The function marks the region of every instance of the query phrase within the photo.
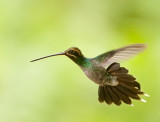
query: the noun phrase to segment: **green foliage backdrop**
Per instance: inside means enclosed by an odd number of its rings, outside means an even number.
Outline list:
[[[0,57],[1,55],[0,64],[0,122],[152,122],[160,122],[159,112],[160,108],[160,80],[159,76],[160,60],[159,52],[160,42],[160,4],[159,0],[100,0],[0,0]],[[106,51],[134,43],[144,43],[149,46],[146,51],[130,60],[120,64],[130,69],[130,73],[134,75],[141,84],[142,90],[150,94],[150,98],[142,97],[149,102],[145,103],[138,101],[133,101],[134,107],[129,106],[124,104],[119,107],[112,105],[100,104],[98,101],[98,86],[88,79],[83,73],[80,68],[75,65],[72,61],[63,56],[54,57],[33,63],[28,62],[36,58],[47,55],[61,52],[72,46],[78,46],[86,57],[93,57]]]

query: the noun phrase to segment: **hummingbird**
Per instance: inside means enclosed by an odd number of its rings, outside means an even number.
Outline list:
[[[69,58],[79,66],[88,78],[94,82],[99,85],[98,92],[98,99],[100,103],[104,102],[109,105],[113,103],[118,106],[122,104],[122,102],[123,102],[129,105],[133,106],[132,101],[132,99],[139,100],[146,102],[146,100],[142,99],[141,99],[140,95],[144,95],[149,97],[150,96],[142,91],[141,90],[141,86],[139,82],[137,82],[135,77],[129,74],[129,70],[125,68],[120,66],[120,62],[124,60],[128,59],[143,51],[146,47],[146,45],[144,44],[132,44],[127,46],[113,50],[104,53],[93,58],[86,58],[82,53],[80,49],[76,47],[72,47],[60,53],[50,55],[33,60],[30,62],[33,62],[46,58],[54,56],[63,55],[67,56]]]

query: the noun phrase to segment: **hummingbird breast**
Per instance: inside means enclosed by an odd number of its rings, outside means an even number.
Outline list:
[[[92,62],[89,66],[85,68],[86,67],[81,67],[81,68],[87,77],[93,81],[98,84],[102,84],[104,79],[105,79],[106,75],[106,70],[103,66],[99,65],[95,62]]]

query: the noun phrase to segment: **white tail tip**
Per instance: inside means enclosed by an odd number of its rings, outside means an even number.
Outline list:
[[[142,99],[140,100],[143,102],[148,102],[146,100]]]
[[[144,96],[150,97],[151,96],[145,93]]]
[[[131,106],[134,106],[132,103]]]

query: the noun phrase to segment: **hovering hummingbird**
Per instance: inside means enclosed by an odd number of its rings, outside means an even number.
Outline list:
[[[144,95],[149,97],[149,95],[140,90],[140,85],[136,80],[136,78],[129,74],[127,73],[129,72],[126,68],[122,67],[119,66],[121,65],[117,62],[128,59],[141,52],[146,48],[146,45],[142,44],[133,44],[128,46],[127,46],[101,54],[96,57],[92,58],[86,58],[82,53],[77,47],[72,47],[63,52],[56,54],[51,55],[36,59],[31,61],[32,62],[42,59],[54,56],[61,55],[65,55],[71,59],[73,61],[82,69],[86,76],[94,82],[99,85],[98,94],[98,98],[99,102],[103,102],[105,101],[109,106],[112,102],[113,103],[117,105],[121,105],[122,101],[127,104],[133,106],[131,99],[142,100],[140,101],[147,102],[143,99],[141,99],[139,95]]]

